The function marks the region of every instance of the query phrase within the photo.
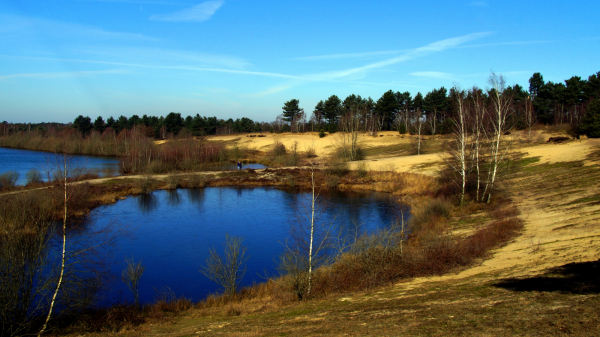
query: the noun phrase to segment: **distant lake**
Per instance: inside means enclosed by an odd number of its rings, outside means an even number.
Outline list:
[[[26,175],[28,171],[35,168],[41,171],[45,181],[47,180],[47,176],[45,172],[48,168],[52,168],[51,165],[56,162],[56,154],[48,152],[26,150],[18,149],[4,148],[0,147],[0,174],[10,171],[14,171],[19,174],[18,185],[26,185]],[[79,155],[69,155],[72,160],[72,165],[82,167],[84,167],[86,172],[95,173],[102,176],[119,174],[119,159],[115,157],[106,157]]]
[[[109,285],[103,304],[126,302],[133,303],[133,297],[120,278],[126,258],[141,261],[146,269],[140,281],[140,301],[148,304],[156,299],[158,291],[167,289],[177,296],[197,301],[221,290],[219,286],[198,271],[205,265],[210,248],[214,247],[221,253],[226,233],[244,238],[243,245],[247,247],[247,271],[242,283],[245,286],[266,281],[260,275],[273,275],[277,272],[275,260],[284,250],[283,242],[290,237],[290,223],[295,217],[294,207],[299,197],[307,197],[308,193],[297,193],[271,188],[250,188],[216,187],[203,189],[159,190],[147,195],[129,197],[114,204],[101,206],[93,210],[86,220],[84,230],[97,230],[111,221],[130,226],[131,236],[118,238],[108,259],[111,271],[117,278]],[[389,226],[396,218],[397,205],[388,193],[334,193],[324,197],[329,205],[325,213],[325,221],[334,223],[334,227],[348,234],[359,223],[361,232],[373,232]],[[408,208],[404,213],[408,216]]]
[[[10,171],[18,172],[19,178],[16,185],[25,185],[27,181],[26,176],[27,172],[34,168],[40,170],[46,182],[47,176],[45,172],[52,163],[56,162],[56,154],[48,152],[6,148],[0,147],[0,174]],[[85,172],[95,173],[102,177],[109,175],[119,175],[120,163],[118,157],[106,157],[68,154],[72,161],[72,165],[85,168]],[[267,167],[257,163],[247,163],[243,165],[243,169],[263,169]],[[237,164],[230,164],[224,167],[225,170],[237,170]]]

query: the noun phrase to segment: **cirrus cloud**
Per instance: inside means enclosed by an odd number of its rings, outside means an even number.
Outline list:
[[[150,16],[150,20],[164,21],[177,22],[200,22],[209,20],[220,7],[224,4],[224,0],[218,0],[216,1],[207,1],[192,7],[171,13],[165,14],[158,14]]]

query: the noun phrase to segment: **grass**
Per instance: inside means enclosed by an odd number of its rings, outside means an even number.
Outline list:
[[[600,200],[600,194],[596,194],[591,196],[580,198],[579,198],[564,205],[571,205],[585,203],[593,202],[598,201]]]

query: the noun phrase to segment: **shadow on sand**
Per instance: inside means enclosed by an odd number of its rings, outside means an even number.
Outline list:
[[[514,278],[501,280],[493,285],[497,287],[513,291],[528,291],[551,292],[558,292],[576,294],[596,294],[600,293],[600,260],[590,262],[572,263],[549,269],[545,273],[529,278]]]

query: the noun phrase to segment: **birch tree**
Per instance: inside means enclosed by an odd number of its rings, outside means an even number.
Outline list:
[[[313,287],[314,273],[318,267],[331,261],[330,251],[332,240],[332,221],[324,221],[326,205],[321,195],[317,180],[317,174],[316,163],[311,161],[309,171],[310,193],[305,197],[297,200],[295,208],[296,216],[291,225],[291,231],[292,243],[286,243],[286,251],[280,258],[279,271],[287,276],[292,290],[296,292],[299,299],[309,297]]]
[[[338,137],[338,142],[339,148],[345,159],[352,161],[360,160],[359,136],[359,132],[361,125],[361,114],[358,107],[352,106],[347,114],[342,117],[339,122],[341,132]]]
[[[474,86],[470,93],[470,98],[472,107],[471,112],[472,112],[471,123],[471,164],[470,171],[475,170],[476,172],[476,192],[475,199],[478,203],[480,201],[481,169],[480,165],[481,163],[481,147],[483,134],[485,130],[483,126],[483,122],[485,114],[484,98],[480,89]]]
[[[453,125],[453,142],[449,144],[449,153],[450,157],[447,161],[448,164],[458,176],[458,181],[455,181],[461,189],[460,200],[459,204],[462,204],[464,199],[468,170],[467,166],[468,156],[467,152],[468,132],[467,118],[468,114],[466,110],[465,99],[465,91],[455,88],[454,92],[456,108],[456,117],[451,118]]]
[[[415,133],[417,137],[416,141],[417,155],[420,155],[421,148],[422,134],[423,124],[423,120],[422,113],[420,108],[415,109],[415,110],[413,118],[414,118],[414,127]]]
[[[493,71],[490,77],[489,82],[492,87],[490,91],[490,96],[492,103],[492,108],[489,114],[489,123],[490,129],[488,140],[490,168],[483,196],[487,195],[487,203],[490,202],[492,193],[497,176],[500,164],[503,162],[510,147],[510,142],[507,144],[502,143],[502,135],[511,128],[506,124],[511,110],[512,98],[505,91],[505,78],[501,75],[497,76]]]
[[[68,212],[68,202],[69,198],[67,184],[67,177],[69,176],[70,162],[66,154],[62,154],[62,163],[63,167],[62,170],[58,170],[57,174],[61,181],[63,192],[63,206],[62,237],[62,242],[61,263],[58,281],[50,303],[50,307],[45,321],[38,334],[38,337],[42,335],[47,328],[48,322],[50,321],[53,309],[56,302],[57,296],[62,284],[65,269],[66,255],[66,231]]]

